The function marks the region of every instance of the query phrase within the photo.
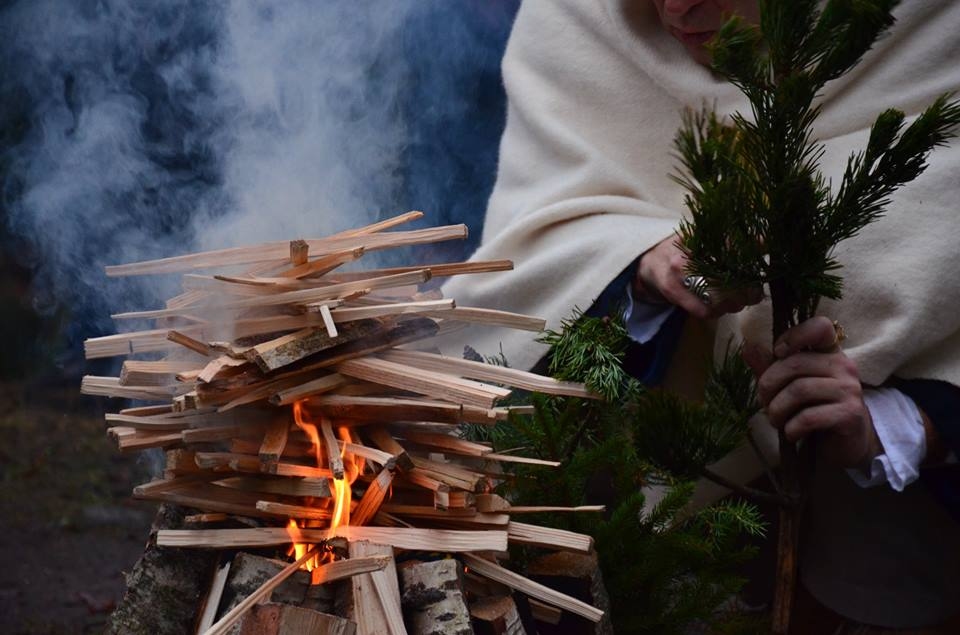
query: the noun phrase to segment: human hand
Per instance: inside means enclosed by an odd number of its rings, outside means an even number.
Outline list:
[[[709,290],[711,301],[705,302],[695,290],[687,287],[683,282],[686,277],[687,257],[676,243],[676,236],[670,236],[653,247],[641,256],[633,282],[634,298],[667,303],[679,306],[695,317],[703,319],[718,317],[724,314],[738,312],[748,305],[755,304],[763,298],[761,289],[749,292],[727,293],[722,294],[713,289]]]
[[[758,396],[773,426],[782,430],[789,441],[796,442],[818,431],[823,438],[818,447],[828,461],[843,467],[864,467],[884,450],[875,431],[870,413],[863,399],[863,390],[857,365],[840,348],[836,329],[831,321],[823,317],[814,317],[788,330],[775,344],[773,353],[764,347],[749,343],[744,345],[743,356],[758,378]]]

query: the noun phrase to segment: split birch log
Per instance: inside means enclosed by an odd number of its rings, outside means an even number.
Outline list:
[[[126,592],[118,607],[109,617],[105,631],[111,635],[179,635],[190,632],[202,597],[214,568],[218,554],[214,552],[199,554],[190,551],[157,546],[152,538],[158,531],[182,526],[184,510],[171,505],[160,505],[151,530],[151,540],[130,573],[125,576]]]
[[[296,561],[288,565],[232,608],[208,629],[203,635],[226,635],[237,621],[242,617],[245,612],[271,594],[276,587],[283,583],[286,579],[295,574],[304,563],[315,556],[315,549],[307,549],[304,555]]]
[[[220,610],[215,617],[221,617],[238,605],[288,566],[289,562],[244,552],[240,552],[234,557],[229,576],[226,578]],[[303,601],[311,581],[311,573],[305,570],[300,570],[294,572],[274,588],[268,595],[264,596],[264,601],[280,602],[299,606]],[[200,632],[205,632],[212,624]]]
[[[389,562],[383,570],[356,576],[351,579],[356,619],[359,635],[407,635],[403,619],[396,567],[393,557],[393,546],[362,541],[349,542],[350,559],[368,556],[389,556]]]
[[[476,635],[527,635],[513,598],[508,595],[480,597],[470,605],[470,614],[473,620]]]
[[[240,622],[238,635],[355,635],[358,626],[350,620],[309,609],[285,604],[267,603],[252,607]]]
[[[602,577],[596,553],[583,554],[566,552],[556,552],[539,557],[527,566],[526,573],[529,578],[556,590],[581,600],[603,611],[605,616],[598,622],[592,622],[581,617],[566,613],[556,625],[545,625],[539,628],[541,635],[613,635],[613,628],[609,616],[610,602]]]
[[[401,594],[401,602],[413,632],[418,634],[439,633],[446,635],[473,635],[469,613],[462,590],[462,568],[458,561],[449,558],[430,562],[410,561],[402,563],[399,567]]]

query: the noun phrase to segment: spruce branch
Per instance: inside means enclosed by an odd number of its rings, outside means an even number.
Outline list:
[[[551,346],[549,356],[549,372],[558,379],[581,382],[608,401],[617,401],[640,390],[639,384],[624,371],[622,364],[630,338],[625,327],[622,315],[600,318],[585,316],[579,309],[575,309],[573,316],[562,321],[561,331],[546,330],[537,340]]]
[[[925,171],[930,150],[954,136],[960,124],[960,105],[948,94],[940,97],[904,129],[905,114],[891,109],[880,114],[873,125],[866,148],[851,155],[835,194],[818,169],[825,147],[811,135],[821,109],[815,100],[826,83],[847,73],[894,23],[892,12],[898,0],[828,0],[821,8],[818,0],[760,0],[760,32],[734,18],[721,28],[710,46],[715,70],[740,89],[750,104],[750,114],[735,113],[724,126],[711,112],[686,117],[675,142],[684,171],[677,179],[686,188],[689,219],[681,223],[677,242],[688,258],[687,271],[722,292],[765,286],[771,301],[773,339],[814,315],[821,298],[842,298],[841,263],[833,256],[836,246],[882,216],[893,192]],[[802,489],[797,449],[780,434],[781,491],[788,504],[781,515],[777,593],[774,612],[774,632],[786,633],[794,584]],[[690,445],[689,455],[670,445],[658,426],[645,427],[658,465],[689,475],[695,464],[709,454],[704,448],[708,439],[721,442],[715,419],[703,421],[704,431],[692,432],[698,417],[664,397],[655,409],[663,414],[672,409],[682,436]]]

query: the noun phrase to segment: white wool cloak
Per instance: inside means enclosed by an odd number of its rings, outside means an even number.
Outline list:
[[[604,287],[638,256],[674,231],[683,211],[683,191],[670,177],[677,165],[672,143],[684,108],[713,104],[721,115],[747,106],[740,93],[689,59],[681,45],[665,33],[650,2],[643,0],[524,0],[502,66],[509,101],[507,123],[501,145],[498,179],[490,200],[481,245],[472,259],[513,259],[513,272],[454,277],[443,290],[460,305],[496,308],[542,316],[554,330],[577,306],[586,310]],[[960,385],[960,141],[934,151],[927,172],[894,195],[884,217],[836,249],[845,281],[843,301],[822,303],[819,313],[841,321],[848,335],[844,350],[858,364],[864,383],[878,385],[892,375],[938,379]],[[896,11],[897,23],[852,72],[826,86],[815,136],[827,146],[821,169],[837,185],[849,154],[864,147],[873,118],[890,106],[906,111],[909,120],[942,93],[960,89],[960,2],[926,0],[903,2]],[[528,332],[467,330],[458,338],[490,356],[501,347],[511,365],[528,369],[546,352]],[[769,342],[768,307],[765,303],[722,321],[720,332],[741,331],[757,341]]]

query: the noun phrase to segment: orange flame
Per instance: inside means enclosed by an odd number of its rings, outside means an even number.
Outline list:
[[[339,453],[344,464],[345,479],[333,479],[334,495],[334,506],[329,527],[329,535],[332,536],[336,528],[342,525],[349,525],[352,500],[351,486],[364,468],[364,460],[346,452],[346,444],[353,442],[349,428],[340,426],[337,433],[344,444]],[[316,424],[311,422],[309,413],[304,408],[305,399],[294,403],[293,408],[294,420],[297,426],[307,434],[313,447],[318,467],[323,467],[323,452],[320,435]],[[307,546],[298,542],[301,535],[295,522],[291,520],[288,530],[294,543],[291,551],[301,558]],[[332,561],[332,554],[328,553],[323,556],[322,561]],[[319,560],[315,565],[308,567],[308,571],[319,565]]]
[[[290,536],[293,543],[287,555],[293,555],[297,561],[305,555],[309,547],[308,543],[302,543],[302,532],[294,519],[290,519],[287,527],[287,531]],[[300,566],[308,571],[312,571],[320,565],[319,554],[315,554]]]

